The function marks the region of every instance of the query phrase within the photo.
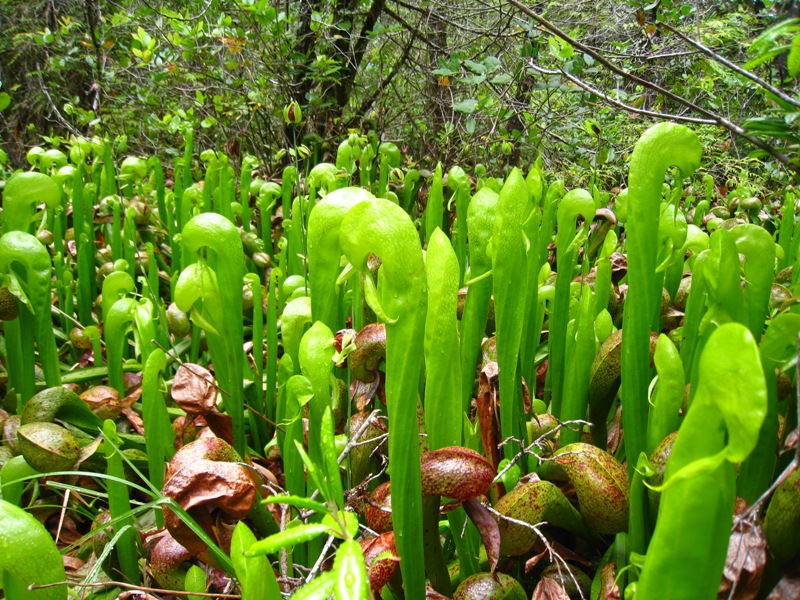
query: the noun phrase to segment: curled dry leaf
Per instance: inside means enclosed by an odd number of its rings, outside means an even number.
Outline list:
[[[217,391],[213,375],[205,368],[197,364],[183,363],[178,369],[175,375],[171,392],[172,397],[176,404],[187,413],[191,415],[205,414],[212,410],[215,406],[216,395]]]
[[[499,559],[501,540],[500,530],[496,520],[486,507],[475,498],[464,501],[463,506],[465,511],[474,524],[481,536],[485,547],[490,569],[490,573],[494,573]]]
[[[464,500],[485,494],[496,474],[496,469],[479,453],[468,448],[453,446],[424,453],[421,458],[422,494],[426,496],[438,495],[458,500]]]
[[[565,560],[582,565],[586,567],[591,567],[593,563],[551,537],[547,531],[543,531],[543,539],[539,538],[534,545],[533,549],[534,555],[525,561],[525,573],[529,573],[542,559],[551,560],[554,553]]]
[[[189,444],[176,453],[169,467],[163,494],[174,500],[193,517],[209,536],[219,545],[226,548],[230,540],[222,528],[217,527],[217,522],[222,516],[234,521],[243,519],[254,504],[256,493],[256,486],[249,470],[237,462],[239,458],[230,446],[220,438],[201,438]],[[206,549],[205,545],[172,510],[164,506],[165,524],[173,537],[195,556]]]
[[[549,577],[542,577],[534,590],[531,600],[570,600],[570,597],[560,583]]]
[[[499,373],[497,361],[490,361],[479,371],[479,389],[477,397],[477,411],[483,447],[492,465],[497,466],[501,460],[499,447],[500,437],[500,427],[497,412],[497,402],[499,387]]]
[[[545,568],[541,575],[542,579],[550,579],[556,582],[569,598],[589,598],[592,584],[592,580],[580,569],[568,563],[554,563]]]
[[[752,600],[757,598],[767,560],[766,545],[766,540],[760,527],[752,522],[736,517],[729,541],[726,563],[721,584],[718,593],[718,598],[723,598],[731,600]]]
[[[603,565],[600,574],[600,588],[598,600],[621,600],[621,594],[616,582],[617,572],[615,563],[610,562]]]
[[[119,392],[111,386],[99,385],[91,388],[81,394],[80,397],[101,420],[110,419],[114,420],[119,417],[122,409]]]

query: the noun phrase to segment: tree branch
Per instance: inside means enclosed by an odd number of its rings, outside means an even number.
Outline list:
[[[712,121],[717,125],[746,140],[758,148],[764,151],[797,174],[800,167],[792,162],[788,156],[780,152],[759,138],[749,135],[742,127],[726,118],[702,107],[652,82],[618,67],[609,61],[596,51],[575,39],[552,23],[517,0],[507,0],[510,4],[535,21],[544,28],[570,44],[575,48],[588,55],[610,71],[628,80],[652,90],[688,108]]]
[[[389,7],[385,5],[384,12],[397,22],[417,39],[427,46],[439,52],[443,52],[445,50],[434,42],[426,35],[406,21]]]
[[[414,38],[410,37],[406,45],[400,58],[395,63],[388,74],[373,90],[369,97],[365,99],[354,114],[358,116],[362,116],[366,114],[369,109],[372,105],[383,92],[385,88],[389,85],[400,71],[400,69],[406,62],[410,54]],[[349,120],[352,124],[353,119]]]
[[[663,22],[659,22],[658,25],[677,35],[682,40],[693,46],[717,62],[752,81],[779,98],[783,101],[796,107],[800,108],[800,101],[797,100],[759,77],[753,73],[738,66],[699,42],[692,39],[673,27]]]
[[[620,101],[611,97],[570,73],[562,69],[554,70],[546,69],[530,61],[530,66],[541,73],[549,75],[562,75],[583,89],[598,96],[606,102],[626,111],[662,119],[667,119],[692,123],[713,125],[717,122],[713,120],[695,117],[688,117],[683,115],[664,113],[637,108],[627,105]]]

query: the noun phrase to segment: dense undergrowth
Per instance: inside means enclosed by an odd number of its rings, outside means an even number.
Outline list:
[[[74,138],[62,148],[29,150],[30,169],[5,174],[0,249],[3,384],[0,561],[6,598],[162,598],[184,590],[198,597],[397,598],[557,598],[776,598],[798,587],[797,410],[796,382],[800,227],[793,192],[766,196],[743,168],[731,186],[714,181],[697,135],[682,125],[660,124],[645,131],[631,154],[627,190],[569,188],[539,163],[495,177],[484,168],[410,169],[397,146],[352,134],[338,145],[334,163],[312,164],[300,149],[275,181],[247,155],[237,175],[222,151],[196,152],[188,130],[183,155],[169,166],[155,158],[123,157],[108,140]]]

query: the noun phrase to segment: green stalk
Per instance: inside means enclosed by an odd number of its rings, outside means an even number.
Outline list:
[[[60,367],[51,317],[51,289],[52,266],[49,253],[36,237],[21,231],[9,231],[0,238],[0,273],[5,274],[7,278],[16,278],[12,271],[12,265],[17,264],[24,268],[27,285],[28,306],[21,306],[19,318],[15,321],[6,322],[6,337],[9,350],[15,354],[17,347],[21,353],[20,360],[15,357],[12,363],[23,367],[21,378],[9,369],[9,375],[12,385],[21,395],[21,407],[33,394],[34,379],[33,375],[34,353],[33,341],[35,337],[46,382],[49,387],[60,385]]]
[[[131,516],[122,516],[131,512],[131,507],[127,485],[123,483],[126,479],[120,447],[122,441],[116,431],[116,427],[113,421],[106,419],[103,428],[105,455],[107,463],[107,473],[109,477],[107,483],[109,510],[112,520],[116,521],[118,530],[124,527],[128,528],[120,537],[116,546],[116,550],[122,573],[126,580],[133,585],[139,585],[141,578],[138,564],[136,539],[138,536]]]
[[[437,163],[432,183],[429,191],[427,204],[425,211],[425,240],[429,239],[433,232],[437,228],[444,229],[443,222],[444,199],[443,196],[443,180],[442,167],[441,163]]]
[[[274,422],[276,418],[276,405],[278,362],[277,354],[278,348],[277,310],[276,287],[282,275],[278,268],[273,268],[269,276],[267,292],[267,351],[266,368],[265,413],[268,419]]]
[[[316,321],[300,340],[299,351],[299,364],[301,372],[311,384],[313,396],[308,403],[309,409],[309,421],[308,442],[309,454],[312,460],[319,465],[323,464],[323,459],[320,429],[326,407],[331,407],[331,379],[334,364],[332,360],[335,351],[333,345],[334,338],[330,328],[320,321]]]
[[[538,240],[538,255],[542,266],[537,274],[537,284],[540,289],[542,285],[542,269],[545,265],[548,254],[548,247],[553,239],[556,227],[558,206],[565,193],[564,181],[558,180],[548,186],[543,203],[543,212]],[[528,326],[534,330],[529,332],[526,339],[531,340],[540,340],[544,319],[546,299],[542,297],[541,290],[537,290],[538,306],[526,306],[526,310],[530,311]],[[549,404],[552,396],[552,386],[551,379],[548,375],[545,381],[544,398],[545,403]],[[531,356],[526,356],[526,365],[530,364]],[[526,348],[526,353],[535,352],[535,349]],[[526,369],[532,369],[528,365]],[[549,273],[549,262],[547,270]]]
[[[424,346],[426,379],[424,409],[429,448],[434,450],[447,446],[460,446],[462,439],[462,420],[461,365],[459,361],[459,342],[457,318],[457,306],[459,267],[457,257],[447,237],[440,229],[436,229],[428,241],[425,266],[428,289],[428,305],[426,321]]]
[[[461,374],[462,412],[468,412],[474,386],[475,374],[481,343],[485,333],[492,291],[491,260],[487,253],[488,244],[492,234],[497,204],[499,198],[498,194],[485,186],[477,192],[469,204],[467,219],[469,242],[469,252],[470,274],[473,282],[469,285],[461,321]]]
[[[497,354],[499,373],[501,435],[503,439],[514,438],[523,439],[518,422],[521,412],[518,402],[518,385],[517,368],[526,296],[518,292],[527,287],[526,254],[526,243],[523,231],[523,225],[530,211],[527,187],[519,169],[514,168],[509,176],[500,193],[494,222],[492,242],[493,292],[495,303]],[[504,456],[510,460],[517,451],[515,444],[504,445]]]
[[[646,452],[649,457],[660,442],[669,434],[679,429],[679,412],[684,399],[685,381],[685,375],[683,365],[677,349],[672,341],[666,335],[660,334],[654,355],[654,360],[658,375],[658,381],[653,398],[653,406],[649,413]]]
[[[663,123],[649,128],[638,141],[632,154],[629,181],[629,218],[627,223],[628,277],[629,285],[623,320],[622,383],[623,420],[629,477],[633,481],[634,470],[640,456],[646,449],[648,387],[650,382],[649,353],[651,325],[658,320],[661,292],[656,269],[656,261],[658,250],[658,228],[662,186],[666,170],[674,163],[685,177],[689,175],[699,166],[702,148],[696,134],[682,125]],[[644,522],[644,507],[632,505],[630,511],[629,538],[631,552],[643,553],[646,545],[647,534]]]
[[[252,336],[254,365],[252,371],[254,386],[254,407],[261,415],[265,414],[263,374],[264,370],[263,355],[264,337],[263,306],[260,279],[255,273],[248,273],[245,277],[245,281],[249,286],[253,295],[253,313]],[[255,447],[262,451],[268,439],[267,424],[262,418],[252,415],[251,430],[253,434]]]
[[[112,209],[112,220],[110,225],[111,231],[111,243],[110,243],[112,258],[114,262],[124,258],[122,242],[122,228],[121,205],[121,198],[114,196],[109,199]]]
[[[165,461],[169,461],[175,452],[173,446],[173,434],[161,386],[162,380],[162,374],[167,365],[165,353],[157,347],[150,355],[144,366],[142,388],[142,416],[146,433],[145,442],[147,453],[149,479],[154,488],[159,490],[163,489],[165,474]],[[163,511],[157,510],[155,514],[157,527],[163,527],[164,523]]]
[[[539,304],[539,273],[541,269],[543,258],[539,251],[541,231],[542,212],[541,205],[544,183],[541,168],[541,159],[537,159],[536,163],[525,179],[531,202],[531,211],[524,226],[524,231],[529,243],[526,268],[527,272],[526,304],[523,319],[523,332],[521,340],[520,357],[520,371],[523,378],[530,386],[535,379],[535,355],[540,343],[541,332],[536,317]]]
[[[551,413],[559,419],[564,420],[561,414],[564,397],[564,388],[566,371],[567,331],[570,309],[570,288],[579,251],[595,211],[594,200],[589,192],[583,189],[575,189],[567,193],[559,204],[557,215],[558,227],[556,238],[557,260],[557,275],[555,289],[555,296],[550,314],[550,328],[549,339],[550,347],[548,373],[552,388]],[[584,218],[583,232],[575,233],[577,219],[580,215]]]
[[[582,289],[578,317],[576,337],[573,350],[570,354],[567,363],[567,378],[564,384],[564,395],[559,419],[563,421],[580,420],[586,417],[588,402],[589,380],[592,362],[596,351],[594,324],[593,296],[589,285],[583,285]],[[561,430],[559,440],[560,447],[581,441],[582,427],[569,427]]]
[[[102,150],[103,154],[102,159],[102,177],[100,191],[102,198],[117,195],[116,176],[115,166],[113,160],[111,143],[107,140],[104,140]]]
[[[411,220],[401,207],[387,200],[359,203],[347,213],[342,223],[341,245],[345,255],[358,270],[367,272],[367,258],[372,251],[382,259],[381,275],[379,279],[378,303],[371,307],[386,316],[386,393],[389,416],[389,457],[393,491],[393,517],[396,541],[406,594],[410,598],[421,598],[425,596],[424,558],[419,549],[423,546],[422,529],[421,484],[417,414],[416,410],[427,296],[422,255],[418,234]]]
[[[240,456],[244,457],[246,453],[242,380],[243,372],[243,337],[242,294],[244,271],[244,255],[238,230],[229,220],[219,214],[203,213],[192,218],[186,225],[181,234],[185,253],[199,254],[202,247],[212,250],[207,260],[218,278],[222,315],[219,325],[222,329],[220,333],[224,346],[224,353],[214,363],[219,372],[223,363],[226,367],[225,376],[218,379],[229,395],[225,399],[226,411],[233,420],[234,448]],[[181,310],[189,310],[188,306]]]
[[[470,194],[471,186],[469,178],[461,167],[453,166],[448,173],[448,185],[453,191],[455,195],[456,205],[456,222],[455,249],[459,267],[459,283],[463,285],[467,263],[467,255],[468,207],[470,203]]]

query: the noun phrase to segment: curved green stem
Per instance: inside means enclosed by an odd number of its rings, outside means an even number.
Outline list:
[[[384,312],[397,320],[386,324],[387,348],[386,390],[389,419],[389,456],[393,489],[400,492],[393,496],[393,516],[397,545],[406,593],[411,598],[421,598],[425,596],[424,558],[419,550],[422,546],[421,484],[417,414],[416,410],[427,296],[424,267],[418,234],[411,220],[402,208],[388,200],[379,199],[372,202],[360,202],[347,213],[342,223],[341,245],[345,255],[358,270],[366,272],[368,255],[373,252],[381,258],[382,264],[378,291]]]
[[[49,209],[53,209],[61,203],[62,192],[57,182],[49,176],[39,172],[19,172],[9,178],[3,190],[2,232],[5,234],[14,231],[29,232],[37,204],[44,202]]]
[[[594,200],[589,192],[583,189],[575,189],[567,193],[560,202],[557,213],[558,227],[556,238],[556,243],[558,262],[554,301],[550,314],[550,347],[548,373],[552,387],[551,413],[558,418],[563,420],[561,415],[566,371],[567,329],[570,313],[570,288],[578,255],[579,243],[582,238],[581,233],[576,234],[576,223],[579,216],[584,218],[584,231],[587,231],[595,212]]]
[[[106,347],[109,385],[117,390],[123,398],[125,394],[122,363],[123,359],[123,351],[126,341],[126,335],[130,327],[134,325],[139,341],[141,356],[141,364],[145,364],[153,346],[152,342],[155,332],[152,316],[153,305],[149,299],[143,299],[139,302],[132,298],[122,298],[113,304],[109,310],[105,320],[103,331]]]
[[[471,186],[469,178],[461,167],[457,166],[453,166],[448,173],[448,185],[454,192],[456,200],[456,225],[457,229],[455,237],[456,238],[455,249],[459,267],[459,283],[463,283],[466,269],[468,214],[468,207],[470,203],[470,192]],[[427,240],[430,244],[430,235]]]
[[[315,321],[322,321],[332,330],[337,330],[342,322],[342,315],[338,314],[339,303],[337,286],[330,284],[336,281],[340,270],[339,264],[341,253],[339,240],[342,220],[347,212],[359,202],[371,200],[375,197],[368,191],[354,187],[346,187],[330,193],[314,206],[310,213],[308,227],[308,259],[309,283],[311,290],[311,312]]]
[[[246,450],[243,409],[243,338],[242,294],[244,271],[244,254],[238,229],[227,219],[219,214],[203,213],[192,218],[186,225],[181,233],[184,251],[184,261],[188,252],[198,254],[202,247],[213,250],[207,260],[217,276],[223,313],[221,321],[224,330],[220,332],[225,348],[224,355],[220,357],[227,365],[225,377],[220,379],[224,389],[230,394],[226,399],[226,411],[233,420],[234,448],[244,458]]]
[[[34,337],[38,347],[40,359],[48,387],[60,385],[60,368],[50,310],[52,266],[49,254],[39,240],[30,234],[20,231],[11,231],[0,237],[0,272],[16,278],[11,272],[12,263],[16,263],[24,267],[29,305],[22,307],[18,320],[19,326],[19,344],[22,354],[23,373],[21,378],[10,372],[12,384],[22,395],[22,405],[32,395],[33,387]],[[6,329],[6,335],[11,338],[9,345],[14,348],[13,326]]]
[[[647,392],[650,379],[649,365],[649,342],[651,325],[658,321],[661,291],[656,271],[659,213],[664,176],[669,166],[676,165],[684,176],[691,174],[699,164],[702,148],[697,135],[685,126],[663,122],[649,128],[638,141],[632,153],[629,180],[629,216],[627,224],[628,273],[629,286],[623,323],[622,388],[623,420],[629,475],[631,480],[640,454],[646,450],[647,410]],[[629,532],[632,552],[644,552],[647,536],[643,519],[643,507],[631,506]]]

